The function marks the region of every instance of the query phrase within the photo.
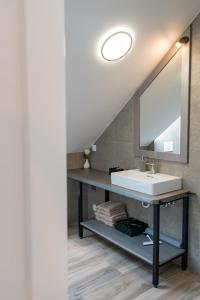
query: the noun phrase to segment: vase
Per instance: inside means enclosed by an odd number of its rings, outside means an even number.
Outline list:
[[[86,169],[90,168],[90,164],[88,159],[86,157],[85,162],[83,167]]]

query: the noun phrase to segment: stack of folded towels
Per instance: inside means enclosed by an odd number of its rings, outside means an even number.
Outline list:
[[[97,220],[102,222],[110,226],[114,226],[115,222],[121,220],[125,219],[127,218],[127,214],[125,206],[123,203],[120,203],[108,201],[96,206],[95,206],[94,210],[95,212],[95,216]]]

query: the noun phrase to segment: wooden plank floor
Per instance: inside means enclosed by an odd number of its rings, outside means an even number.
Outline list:
[[[69,300],[130,300],[134,299],[139,300],[200,300],[200,278],[189,271],[181,271],[180,267],[172,263],[161,268],[160,275],[160,284],[158,289],[153,288],[151,282],[151,269],[148,265],[129,255],[122,250],[103,240],[95,236],[89,234],[90,236],[81,240],[77,236],[77,231],[75,227],[69,228],[68,271],[69,295]]]

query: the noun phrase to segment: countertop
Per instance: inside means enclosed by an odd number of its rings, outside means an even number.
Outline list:
[[[154,196],[143,193],[142,193],[124,188],[111,184],[111,177],[108,173],[101,171],[100,171],[93,169],[77,169],[73,170],[69,170],[67,174],[68,174],[68,178],[100,188],[135,200],[145,202],[151,204],[160,204],[171,201],[179,200],[189,195],[190,194],[189,190],[185,189],[182,189],[159,195]]]

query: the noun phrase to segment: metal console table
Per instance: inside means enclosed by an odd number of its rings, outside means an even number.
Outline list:
[[[187,268],[188,252],[188,220],[189,200],[191,193],[187,190],[183,189],[160,195],[154,196],[134,191],[117,186],[111,184],[110,176],[104,172],[91,169],[86,170],[84,169],[78,169],[74,170],[68,171],[68,178],[78,181],[80,190],[78,202],[78,221],[79,237],[83,239],[83,230],[84,228],[92,232],[109,241],[128,252],[144,261],[152,266],[152,283],[157,289],[159,282],[159,268],[165,264],[179,257],[181,258],[181,266],[183,271]],[[83,183],[100,188],[105,190],[105,201],[109,201],[109,192],[111,192],[119,194],[134,200],[148,203],[153,206],[153,246],[144,247],[142,243],[145,239],[144,235],[133,237],[129,237],[113,228],[95,220],[91,220],[83,221]],[[160,230],[160,206],[166,203],[170,203],[173,201],[178,201],[183,200],[182,211],[182,243],[180,248],[163,241],[161,245],[159,244]]]

